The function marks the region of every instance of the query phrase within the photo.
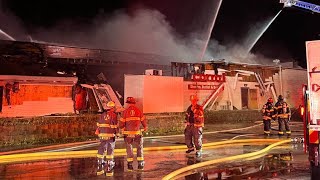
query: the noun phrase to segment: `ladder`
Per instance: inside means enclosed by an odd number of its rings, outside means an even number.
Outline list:
[[[217,89],[214,89],[207,99],[202,103],[203,109],[205,109],[214,98],[214,102],[211,103],[215,103],[216,100],[220,92],[222,92],[224,89],[224,83],[220,83]]]

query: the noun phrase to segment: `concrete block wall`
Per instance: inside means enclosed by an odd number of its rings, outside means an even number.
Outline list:
[[[218,86],[221,84],[218,82],[200,82],[188,81],[184,81],[183,84],[183,107],[184,111],[189,107],[191,103],[190,100],[190,96],[193,95],[197,94],[197,95],[199,99],[199,104],[203,104],[204,101],[212,94],[213,90],[203,90],[189,89],[188,86],[191,85],[213,85]],[[219,97],[220,97],[222,93],[221,93]]]
[[[74,104],[72,99],[71,98],[61,97],[50,97],[49,96],[48,101],[24,101],[21,105],[3,106],[2,113],[0,113],[0,117],[24,117],[41,116],[55,114],[61,114],[74,113],[73,104]]]
[[[130,96],[134,97],[137,101],[137,106],[142,109],[143,113],[153,113],[176,112],[183,112],[182,106],[183,104],[183,77],[162,76],[142,75],[125,75],[125,98]]]
[[[86,116],[88,117],[80,116],[58,117],[44,117],[19,119],[9,118],[1,120],[0,129],[0,146],[4,146],[29,144],[46,143],[58,142],[62,139],[85,137],[95,137],[94,133],[96,128],[96,122],[99,116],[98,115]]]
[[[230,93],[229,95],[232,99],[232,104],[235,108],[240,109],[242,109],[241,96],[241,87],[246,87],[250,89],[256,89],[257,91],[257,97],[258,109],[262,108],[262,106],[263,100],[262,102],[263,97],[260,96],[260,94],[259,87],[257,87],[258,83],[256,82],[245,82],[241,81],[241,77],[240,79],[239,77],[236,86],[235,90],[234,88],[234,85],[235,77],[231,77],[227,76],[226,79],[227,82],[226,83],[228,87],[229,88],[225,88],[230,91]],[[226,93],[228,93],[227,91]]]
[[[308,80],[307,79],[307,71],[303,69],[284,69],[283,68],[282,73],[283,94],[283,95],[285,99],[289,104],[291,108],[298,108],[301,103],[302,105],[302,86],[303,84],[307,84]],[[275,74],[273,77],[275,84],[275,88],[278,96],[281,94],[280,89],[280,78],[279,74]]]
[[[307,72],[308,71],[304,70],[284,69],[282,72],[283,91],[283,95],[286,100],[292,108],[298,108],[302,103],[302,86],[303,84],[307,84],[308,80],[307,79]]]

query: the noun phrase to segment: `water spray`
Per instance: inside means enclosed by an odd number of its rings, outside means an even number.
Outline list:
[[[259,34],[255,40],[250,46],[247,51],[247,53],[248,55],[254,46],[264,33],[269,27],[273,22],[279,15],[282,11],[282,8],[271,20],[262,30]]]
[[[8,38],[9,39],[13,41],[17,41],[15,39],[0,29],[0,34],[2,34]]]
[[[222,0],[220,0],[218,4],[218,6],[213,18],[210,29],[209,30],[207,38],[203,49],[200,56],[200,61],[202,61],[206,51],[211,35],[216,19],[218,13],[222,2]]]

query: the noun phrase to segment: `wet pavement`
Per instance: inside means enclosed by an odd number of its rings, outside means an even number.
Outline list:
[[[158,151],[145,152],[145,157],[146,165],[144,171],[127,172],[126,161],[125,156],[119,156],[115,158],[116,164],[113,177],[100,176],[96,176],[96,158],[76,158],[53,160],[46,160],[27,162],[0,164],[0,179],[161,179],[166,175],[178,169],[192,164],[225,157],[258,151],[266,147],[268,144],[259,143],[255,144],[234,144],[216,147],[217,148],[204,148],[203,153],[201,158],[195,158],[194,155],[186,156],[184,150]],[[188,172],[177,179],[310,179],[309,167],[307,155],[303,151],[303,144],[285,144],[274,149],[260,157],[208,166]],[[266,137],[262,134],[262,124],[253,127],[239,130],[215,133],[216,132],[208,133],[210,127],[210,131],[224,129],[236,129],[243,128],[245,125],[233,125],[228,127],[208,126],[204,138],[203,143],[214,142],[233,139],[254,139],[259,138],[276,139],[287,139],[288,136],[278,137],[277,131],[273,131],[273,135]],[[184,136],[175,136],[165,137],[147,137],[145,140],[145,147],[172,146],[183,145],[184,140]],[[291,137],[303,137],[302,123],[292,122],[292,133]],[[80,145],[74,150],[80,150],[97,149],[97,143],[92,143],[85,146]],[[117,143],[117,148],[124,148],[124,143],[120,138]],[[57,151],[66,151],[65,147],[53,150]],[[133,169],[137,169],[136,161]],[[275,123],[272,128],[277,128]]]

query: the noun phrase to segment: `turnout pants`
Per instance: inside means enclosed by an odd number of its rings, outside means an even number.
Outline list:
[[[265,119],[263,120],[264,128],[264,133],[266,134],[270,134],[271,124],[271,120],[269,119]]]
[[[115,145],[115,139],[116,138],[112,137],[108,139],[101,139],[100,141],[100,145],[98,149],[98,153],[97,157],[103,159],[104,159],[105,156],[106,158],[106,160],[109,161],[113,161],[113,157]]]
[[[197,151],[198,149],[198,151],[202,149],[202,135],[203,131],[202,127],[196,127],[192,125],[187,125],[184,132],[185,138],[185,142],[189,150],[190,150],[194,149],[194,145]]]
[[[287,118],[280,118],[278,119],[279,129],[279,133],[280,135],[285,133],[283,132],[285,129],[287,134],[291,134],[291,130],[290,129],[288,120],[290,119]]]
[[[124,139],[126,144],[127,160],[128,164],[132,163],[133,161],[134,156],[133,151],[133,144],[135,144],[137,149],[137,158],[138,164],[142,166],[144,165],[143,148],[143,137],[140,135],[135,135],[131,137],[126,135]]]

